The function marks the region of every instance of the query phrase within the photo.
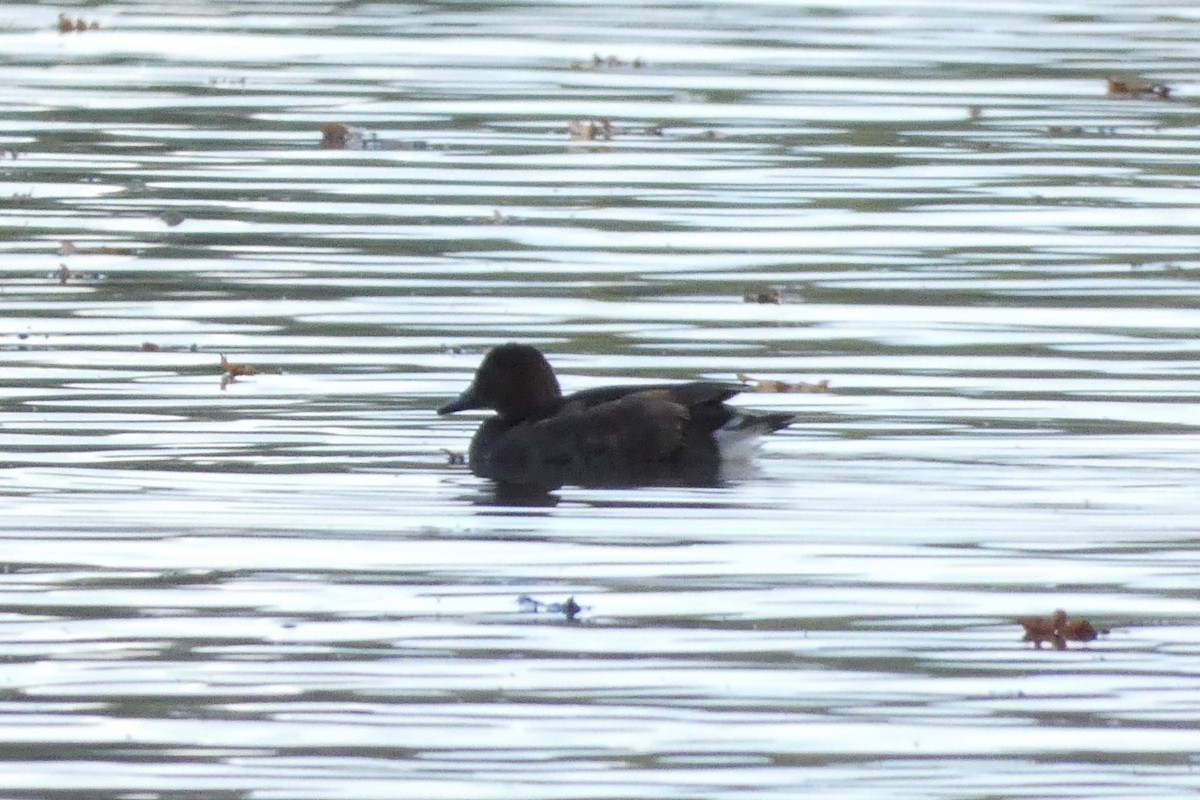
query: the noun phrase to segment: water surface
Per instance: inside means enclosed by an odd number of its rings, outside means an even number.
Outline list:
[[[0,480],[5,558],[0,583],[0,749],[5,797],[510,798],[1191,797],[1196,789],[1200,634],[1197,367],[1197,12],[1185,5],[1070,1],[972,6],[931,2],[632,4],[117,3],[69,10],[100,29],[58,33],[59,6],[24,2],[0,8],[0,253]],[[570,390],[628,378],[830,380],[829,393],[744,394],[741,404],[802,417],[764,446],[757,472],[712,489],[559,490],[539,506],[509,506],[446,454],[464,450],[478,417],[438,418],[432,411],[462,389],[488,347],[515,338],[544,348]],[[1111,631],[1088,645],[1033,649],[1015,620],[1061,608]],[[1105,77],[1118,72],[1170,85],[1171,96],[1107,97]],[[320,149],[324,123],[361,127],[377,149]],[[258,370],[223,386],[220,357]],[[572,139],[570,123],[601,125],[608,138]],[[573,623],[553,607],[573,597],[584,609]],[[775,289],[782,303],[744,302]]]

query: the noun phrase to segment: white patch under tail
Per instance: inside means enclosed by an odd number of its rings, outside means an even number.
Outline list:
[[[789,424],[791,419],[783,415],[764,416],[743,414],[738,413],[723,426],[714,432],[713,437],[721,454],[722,461],[727,463],[744,462],[751,462],[757,453],[763,436]]]

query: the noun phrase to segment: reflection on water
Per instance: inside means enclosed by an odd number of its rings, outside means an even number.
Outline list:
[[[1196,114],[1190,8],[1121,4],[610,5],[197,4],[184,10],[127,2],[72,10],[31,2],[0,7],[0,78],[0,491],[4,496],[0,637],[5,796],[678,798],[904,796],[1191,796],[1196,788],[1197,500]],[[479,421],[435,417],[492,345],[515,338],[544,348],[570,391],[629,379],[830,381],[830,393],[745,393],[741,405],[802,416],[765,444],[758,471],[713,488],[564,489],[536,498],[506,498],[453,462]],[[1015,620],[1063,609],[1111,631],[1091,643],[1034,650]],[[1107,97],[1109,73],[1137,73],[1173,88],[1169,96]],[[362,150],[318,146],[326,123],[357,127]],[[524,598],[583,606],[576,621],[532,609]],[[57,32],[60,11],[100,29]]]

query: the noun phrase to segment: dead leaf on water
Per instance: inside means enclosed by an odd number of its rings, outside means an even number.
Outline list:
[[[88,22],[82,18],[71,19],[66,14],[60,13],[57,19],[57,28],[60,34],[76,32],[93,31],[101,29],[99,23],[95,21]]]
[[[233,382],[239,377],[250,376],[258,374],[259,370],[252,366],[229,362],[224,354],[220,354],[220,366],[223,371],[221,382],[221,389],[224,390],[229,384]]]
[[[607,141],[622,131],[614,127],[609,119],[600,119],[596,120],[573,120],[569,123],[568,130],[569,138],[576,141]]]
[[[1171,99],[1172,87],[1136,76],[1109,75],[1106,79],[1107,83],[1107,93],[1109,97],[1122,99],[1139,98],[1156,98],[1164,100]]]
[[[120,248],[105,246],[101,246],[90,248],[79,247],[71,240],[60,240],[60,253],[62,256],[79,255],[135,255],[136,251],[132,248]]]
[[[220,354],[220,365],[223,371],[229,375],[234,377],[254,375],[258,373],[258,368],[251,366],[229,362],[224,354]]]
[[[783,299],[783,294],[782,290],[776,287],[770,287],[760,290],[751,290],[746,292],[743,297],[744,301],[748,303],[771,304],[780,304]]]
[[[320,149],[352,150],[425,150],[429,145],[423,141],[404,141],[382,138],[376,133],[337,122],[320,124],[319,129],[321,133]]]
[[[609,141],[618,136],[627,135],[639,135],[655,137],[662,137],[665,129],[662,125],[651,125],[644,128],[629,127],[615,125],[609,118],[571,120],[568,125],[568,136],[573,141]]]
[[[1065,650],[1067,641],[1088,642],[1094,641],[1100,634],[1107,634],[1107,630],[1095,628],[1091,622],[1082,618],[1070,619],[1064,610],[1058,608],[1049,618],[1031,617],[1019,619],[1018,623],[1025,629],[1022,642],[1032,642],[1038,650],[1044,642],[1051,643],[1056,650]]]
[[[737,372],[736,377],[739,382],[747,386],[749,391],[761,393],[828,393],[830,389],[830,382],[827,378],[815,383],[805,382],[788,382],[770,379],[759,379]]]

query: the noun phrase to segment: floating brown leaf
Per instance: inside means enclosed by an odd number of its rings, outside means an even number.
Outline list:
[[[633,128],[614,125],[610,119],[604,118],[593,119],[571,120],[568,125],[568,134],[570,139],[574,141],[608,141],[619,135],[639,134],[647,136],[662,137],[664,130],[662,125],[652,125],[645,128]]]
[[[1098,631],[1086,618],[1070,619],[1064,610],[1058,608],[1049,618],[1033,617],[1018,619],[1025,631],[1022,641],[1034,643],[1036,648],[1040,649],[1043,642],[1049,642],[1058,650],[1065,650],[1067,641],[1089,642],[1095,640],[1100,633],[1107,633],[1106,629]]]
[[[341,123],[326,123],[319,126],[322,136],[320,144],[321,149],[360,149],[365,133],[360,129],[351,127]]]
[[[251,366],[233,363],[228,361],[225,355],[221,353],[220,358],[220,366],[225,373],[232,377],[248,376],[258,374],[258,369]]]
[[[815,383],[803,382],[797,382],[793,383],[769,379],[757,379],[739,372],[736,376],[739,382],[747,385],[751,391],[762,393],[829,393],[830,380],[825,379]]]
[[[223,371],[220,387],[223,391],[231,383],[235,382],[238,377],[257,375],[260,370],[251,366],[233,363],[228,361],[225,355],[220,354],[220,365]]]
[[[760,291],[749,291],[744,294],[744,302],[750,303],[769,304],[780,304],[783,299],[783,291],[774,287],[770,287]]]
[[[1049,135],[1057,137],[1068,136],[1115,136],[1117,132],[1115,128],[1107,126],[1102,126],[1090,128],[1082,126],[1069,126],[1055,125],[1048,128]]]
[[[118,248],[105,246],[101,246],[93,248],[82,248],[75,245],[73,241],[64,239],[60,241],[60,252],[62,256],[68,256],[77,254],[82,255],[134,255],[136,251],[131,248]]]
[[[429,146],[423,141],[414,141],[408,142],[380,138],[378,134],[337,122],[320,124],[322,138],[319,146],[323,149],[368,150],[425,150]]]
[[[1093,641],[1098,637],[1099,633],[1095,627],[1086,619],[1075,619],[1067,622],[1060,628],[1059,633],[1064,639],[1072,641],[1087,642]]]
[[[608,141],[618,132],[607,118],[598,120],[574,120],[569,123],[568,132],[570,139],[580,141]]]
[[[89,23],[82,18],[71,19],[64,14],[60,13],[57,20],[57,28],[60,34],[99,30],[100,26],[98,22],[94,21]]]
[[[1066,612],[1060,609],[1055,611],[1050,618],[1032,617],[1023,618],[1017,621],[1023,626],[1025,632],[1022,642],[1033,642],[1036,648],[1040,648],[1043,642],[1048,641],[1054,643],[1056,649],[1064,649],[1065,645],[1057,632],[1058,628],[1067,620]]]
[[[1108,97],[1117,98],[1129,98],[1156,97],[1160,99],[1170,99],[1172,89],[1164,84],[1152,82],[1146,79],[1134,76],[1126,76],[1110,75],[1106,77]]]
[[[154,342],[146,341],[141,344],[141,350],[144,352],[157,352],[160,350],[160,346]]]

